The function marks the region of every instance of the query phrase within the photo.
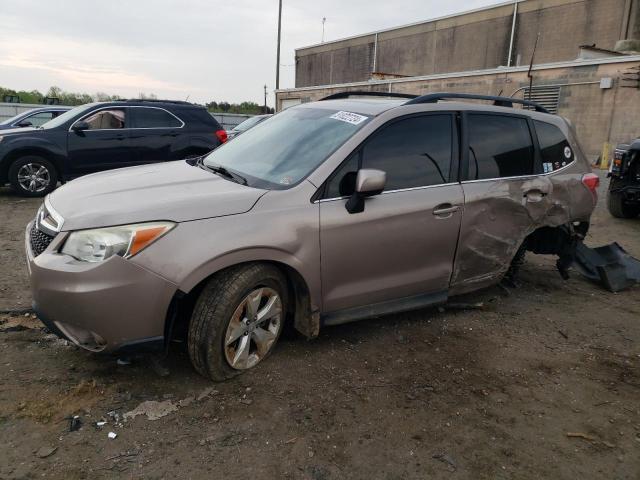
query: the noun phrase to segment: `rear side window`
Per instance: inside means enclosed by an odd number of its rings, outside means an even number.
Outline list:
[[[180,117],[185,122],[189,128],[201,129],[207,131],[212,131],[221,130],[222,128],[213,115],[203,108],[193,107],[176,109],[176,115]]]
[[[574,160],[574,154],[566,138],[560,129],[554,125],[539,121],[534,121],[535,130],[537,135],[541,153],[544,173],[551,172],[562,168],[570,163]]]
[[[469,152],[469,180],[500,178],[530,175],[534,174],[534,149],[530,132],[526,119],[510,116],[475,114],[470,114],[468,120]]]
[[[135,108],[136,124],[136,128],[178,128],[182,126],[182,122],[173,115],[163,109],[155,108]]]
[[[361,168],[370,169],[378,169],[386,172],[387,178],[385,191],[449,183],[453,141],[452,120],[451,115],[429,115],[408,118],[395,122],[372,135],[363,147]]]

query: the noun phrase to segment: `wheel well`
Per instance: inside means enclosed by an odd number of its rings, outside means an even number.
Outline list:
[[[568,278],[568,269],[573,263],[576,253],[577,244],[585,238],[589,228],[589,222],[574,222],[554,227],[544,226],[531,233],[525,240],[524,245],[527,250],[537,254],[557,255],[558,259],[556,263],[558,270],[563,278]]]
[[[198,298],[208,281],[214,276],[225,270],[243,265],[248,265],[259,263],[273,265],[283,273],[287,281],[289,304],[287,309],[288,313],[286,322],[308,338],[317,336],[319,328],[319,315],[312,315],[310,292],[304,278],[293,268],[281,262],[266,261],[250,262],[232,265],[222,270],[213,273],[200,282],[188,292],[178,291],[174,296],[168,310],[165,325],[165,339],[169,341],[175,338],[180,339],[186,338],[192,313]]]
[[[59,179],[61,179],[61,174],[60,167],[54,155],[50,152],[44,149],[29,147],[25,148],[21,148],[13,151],[7,154],[2,162],[0,169],[0,180],[4,183],[8,182],[8,172],[11,164],[16,160],[24,156],[31,155],[36,155],[46,159],[52,163],[56,169]]]

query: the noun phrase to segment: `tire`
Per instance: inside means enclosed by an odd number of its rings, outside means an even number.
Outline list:
[[[28,155],[15,160],[10,166],[8,172],[8,179],[13,190],[20,195],[28,197],[40,197],[44,196],[52,191],[56,188],[58,180],[58,174],[54,165],[48,160],[42,157],[34,155]]]
[[[521,268],[525,264],[526,248],[526,243],[523,243],[518,249],[515,254],[511,262],[509,267],[502,280],[503,284],[512,287],[517,287],[517,278]]]
[[[607,196],[607,201],[608,209],[612,216],[619,218],[636,218],[640,213],[640,205],[636,205],[625,203],[623,194],[620,192],[615,192],[611,191],[619,186],[619,183],[612,179],[609,188]]]
[[[188,338],[188,349],[191,362],[198,373],[215,381],[222,381],[232,378],[257,365],[270,355],[282,332],[287,312],[288,300],[287,281],[283,274],[275,267],[263,264],[250,264],[224,270],[211,278],[201,292],[194,308],[189,327]],[[252,322],[245,322],[252,313],[257,313]],[[270,316],[265,313],[262,322],[258,318],[261,312],[268,312]],[[256,302],[259,290],[261,297]]]

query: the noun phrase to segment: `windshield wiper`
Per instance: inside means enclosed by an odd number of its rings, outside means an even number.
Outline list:
[[[237,183],[244,185],[249,185],[246,178],[219,165],[206,165],[201,158],[199,162],[201,167],[203,167],[219,175],[229,179]]]

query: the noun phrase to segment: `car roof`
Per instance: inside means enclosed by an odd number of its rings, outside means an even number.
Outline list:
[[[484,103],[446,100],[436,102],[405,105],[408,99],[384,97],[365,98],[351,97],[344,99],[332,99],[306,103],[297,106],[296,108],[304,107],[311,108],[324,108],[332,110],[342,110],[372,116],[377,116],[389,110],[400,107],[404,107],[414,112],[419,111],[467,111],[508,114],[513,115],[522,115],[555,123],[563,121],[558,115],[540,112],[523,108],[508,107]]]
[[[295,108],[322,108],[332,110],[344,110],[359,113],[365,115],[376,116],[388,110],[402,105],[406,100],[379,98],[374,99],[353,97],[348,99],[326,100],[301,104]]]
[[[30,113],[42,111],[67,111],[73,108],[74,107],[50,105],[52,106],[35,107],[37,108],[30,109],[23,112],[21,113]]]
[[[176,100],[166,100],[144,99],[124,99],[108,102],[102,102],[107,105],[130,106],[160,107],[165,108],[169,107],[176,108],[176,107],[181,108],[189,107],[198,108],[205,108],[204,106],[184,101]]]

